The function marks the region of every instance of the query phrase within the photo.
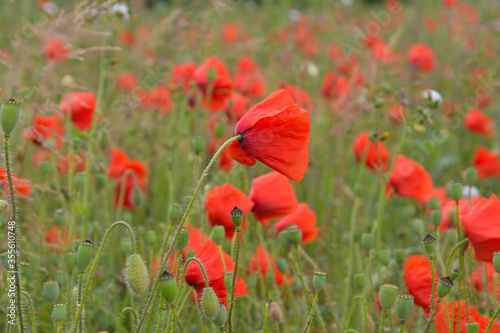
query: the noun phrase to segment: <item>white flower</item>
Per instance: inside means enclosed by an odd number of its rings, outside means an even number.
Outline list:
[[[309,61],[308,61],[306,65],[306,71],[310,77],[314,77],[314,78],[318,77],[319,73],[319,69],[318,68],[313,62]]]
[[[433,102],[437,102],[439,104],[443,103],[442,102],[442,97],[440,93],[436,91],[431,89],[427,89],[422,92],[422,98],[425,99],[429,99]]]
[[[480,193],[477,187],[473,186],[464,186],[463,189],[463,198],[468,198],[469,196],[469,190],[472,198],[480,197]]]
[[[126,20],[130,19],[130,13],[128,8],[126,4],[124,3],[117,3],[115,4],[114,4],[111,10],[112,12],[117,14]]]

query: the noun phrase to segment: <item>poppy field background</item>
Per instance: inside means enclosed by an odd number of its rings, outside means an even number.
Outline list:
[[[0,116],[4,136],[0,174],[0,251],[0,328],[9,332],[500,332],[499,304],[500,236],[500,151],[498,136],[500,3],[485,0],[399,1],[228,1],[24,1],[0,2],[0,94],[3,101]],[[9,323],[9,303],[17,303],[14,322]],[[12,294],[10,277],[16,277],[16,289]],[[11,251],[14,231],[17,253]]]

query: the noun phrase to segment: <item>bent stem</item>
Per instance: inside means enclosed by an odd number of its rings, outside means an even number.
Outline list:
[[[124,308],[123,308],[121,312],[120,311],[118,326],[118,331],[119,333],[122,332],[122,323],[124,318],[127,311],[131,312],[131,316],[132,315],[134,319],[134,324],[137,320],[137,314],[132,307],[126,307]]]
[[[442,299],[438,297],[436,306],[434,310],[430,316],[428,320],[427,326],[426,327],[424,333],[428,333],[431,327],[435,316],[440,303],[441,303]],[[453,306],[452,307],[453,309]]]
[[[306,325],[304,329],[304,333],[307,333],[307,331],[312,321],[312,318],[315,311],[316,306],[318,299],[319,293],[320,292],[316,291],[312,307],[310,312],[309,315]]]
[[[149,296],[138,324],[135,330],[135,333],[139,333],[141,330],[149,311],[152,301],[158,290],[158,285],[159,279],[163,271],[165,265],[173,249],[173,244],[175,244],[185,223],[187,220],[203,183],[210,170],[224,149],[233,142],[242,138],[240,134],[227,140],[216,152],[201,175],[194,193],[190,200],[185,212],[175,234],[171,244],[166,252],[164,250],[164,255],[156,278],[153,287],[152,291]],[[166,240],[167,243],[168,238]]]
[[[487,333],[491,330],[490,329],[495,321],[495,320],[500,313],[500,306],[499,306],[493,315],[489,323],[485,332],[486,333]]]
[[[78,325],[81,320],[83,305],[86,299],[90,285],[91,279],[93,276],[99,260],[102,254],[105,245],[111,233],[116,227],[121,226],[125,226],[130,235],[132,251],[132,254],[136,254],[136,247],[135,236],[131,227],[127,222],[123,221],[117,221],[112,224],[107,230],[102,240],[96,256],[93,261],[90,272],[89,272],[85,287],[80,303],[77,314],[75,318],[73,333],[77,332]]]
[[[30,313],[31,320],[32,326],[32,332],[35,333],[36,331],[36,326],[34,312],[33,303],[28,293],[24,291],[21,291],[21,292],[26,298],[28,302]]]
[[[240,228],[236,229],[235,252],[235,260],[233,273],[231,289],[230,304],[228,314],[228,328],[229,332],[232,332],[232,314],[235,302],[234,303],[235,291],[236,278],[237,276],[239,259],[240,245]]]

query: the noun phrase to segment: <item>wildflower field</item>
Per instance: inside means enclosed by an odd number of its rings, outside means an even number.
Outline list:
[[[500,198],[500,141],[496,130],[500,120],[500,2],[491,0],[309,0],[118,1],[114,0],[1,0],[0,7],[0,120],[2,140],[0,174],[0,331],[9,333],[158,332],[375,332],[500,333]]]

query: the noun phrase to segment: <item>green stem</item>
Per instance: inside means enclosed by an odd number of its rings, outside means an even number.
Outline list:
[[[441,304],[442,299],[440,298],[438,298],[437,303],[435,309],[431,314],[428,319],[428,322],[426,327],[424,333],[428,333],[431,327],[435,316],[438,309],[440,302]],[[453,309],[453,305],[452,303],[452,307]]]
[[[384,311],[382,314],[381,328],[380,332],[383,333],[385,332],[385,326],[387,315],[386,311],[385,313]]]
[[[36,325],[34,313],[33,304],[31,298],[27,292],[23,291],[22,292],[22,293],[26,298],[28,302],[30,312],[30,316],[32,325],[32,332],[35,333],[36,333]]]
[[[346,325],[345,330],[348,330],[351,322],[354,309],[355,304],[358,299],[362,299],[361,298],[358,294],[357,296],[354,296],[351,301],[351,305],[348,318]]]
[[[129,224],[123,221],[117,221],[112,224],[107,230],[102,240],[96,256],[93,261],[85,286],[84,292],[82,297],[80,301],[80,305],[76,316],[74,326],[73,333],[77,332],[78,323],[80,322],[80,318],[82,315],[83,305],[85,302],[87,296],[91,281],[98,263],[103,251],[105,245],[111,233],[116,227],[121,226],[125,226],[129,233],[131,241],[132,253],[135,254],[136,252],[136,245],[135,236],[131,227]]]
[[[445,271],[445,275],[449,274],[449,268],[451,264],[451,261],[455,252],[456,252],[458,248],[469,240],[470,239],[466,238],[461,241],[462,242],[457,243],[457,244],[452,250],[448,259]]]
[[[160,300],[160,302],[159,311],[157,321],[156,333],[160,333],[161,325],[165,303],[162,297]]]
[[[463,259],[463,251],[459,251],[459,267],[458,286],[458,298],[457,325],[457,329],[461,328],[460,327],[461,311],[461,292],[462,294],[461,285],[461,281],[465,275],[463,264],[464,264]],[[456,204],[456,217],[457,227],[458,239],[460,243],[462,239],[461,225],[459,217],[459,202],[457,199]],[[453,308],[453,304],[452,302],[452,306]]]
[[[309,289],[306,283],[305,282],[304,276],[300,262],[300,257],[298,247],[299,249],[299,246],[295,246],[295,252],[296,264],[304,292],[306,295],[307,300],[309,304],[309,306],[312,302],[309,292]]]
[[[487,333],[491,330],[490,329],[495,321],[495,320],[500,313],[500,306],[499,306],[493,315],[489,323],[485,332],[486,333]]]
[[[236,228],[235,252],[235,258],[233,274],[232,279],[231,291],[230,300],[230,304],[228,314],[228,329],[231,333],[232,331],[232,315],[235,302],[234,303],[235,293],[235,289],[236,279],[238,271],[239,258],[240,246],[240,228]]]
[[[404,329],[405,323],[404,321],[401,321],[400,326],[400,333],[404,333]]]
[[[122,332],[122,326],[123,320],[127,311],[131,312],[131,316],[132,314],[134,319],[134,324],[137,320],[137,314],[132,307],[126,307],[124,308],[123,308],[121,312],[120,311],[118,326],[118,331],[119,333]]]
[[[316,291],[312,307],[306,324],[303,332],[306,333],[308,329],[310,324],[311,324],[313,315],[315,311],[316,306],[318,299],[319,293],[320,292]]]
[[[434,258],[435,257],[431,256],[429,258],[431,266],[432,285],[431,290],[431,301],[430,312],[433,312],[434,310],[435,284],[435,271]],[[447,275],[447,272],[446,273]]]
[[[188,218],[195,201],[199,193],[203,183],[210,170],[224,149],[230,144],[234,141],[242,139],[240,134],[236,136],[231,138],[224,143],[213,156],[212,158],[203,172],[199,180],[193,196],[192,196],[184,214],[180,223],[177,229],[172,242],[168,249],[165,253],[160,266],[159,273],[157,277],[154,282],[153,289],[149,296],[138,324],[135,330],[135,333],[139,333],[149,312],[149,308],[154,295],[157,293],[158,283],[164,267],[173,249],[173,244],[176,243],[182,229],[184,225]]]
[[[268,332],[268,328],[269,314],[269,302],[266,302],[265,309],[264,318],[263,322],[262,333],[266,333]],[[228,328],[230,332],[231,332],[230,328]]]
[[[361,295],[363,303],[364,318],[365,322],[365,331],[369,331],[368,316],[367,302],[366,301],[365,293],[364,288],[361,292]]]
[[[78,298],[78,307],[79,309],[83,308],[83,305],[81,301],[82,299],[83,280],[84,276],[84,271],[80,271],[79,276]],[[83,333],[83,314],[84,313],[79,310],[77,316],[77,323],[79,323],[79,325],[75,324],[75,330],[78,326],[80,331],[78,332]]]

